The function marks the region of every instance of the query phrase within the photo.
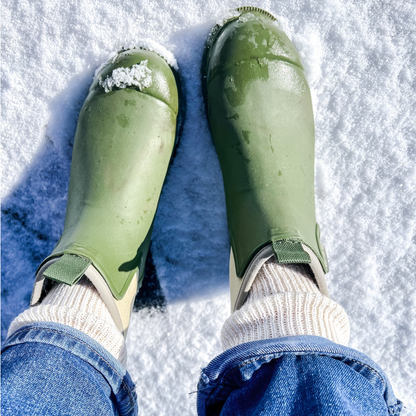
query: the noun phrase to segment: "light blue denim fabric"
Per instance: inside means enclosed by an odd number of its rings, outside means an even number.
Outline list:
[[[336,344],[324,338],[312,336],[298,336],[257,341],[239,345],[218,356],[202,371],[198,387],[197,407],[199,416],[259,415],[310,416],[320,415],[331,416],[344,415],[369,416],[398,415],[403,404],[395,398],[390,384],[384,372],[367,356],[350,348]]]
[[[29,415],[34,416],[64,415],[68,416],[137,415],[137,400],[133,382],[126,370],[114,357],[95,341],[83,333],[68,326],[47,322],[39,322],[22,327],[6,340],[2,350],[2,391],[1,414],[5,416]]]
[[[227,351],[214,359],[202,373],[198,387],[198,416],[219,415],[225,416],[232,415],[332,415],[399,415],[402,404],[395,398],[389,382],[381,369],[367,356],[349,348],[341,346],[319,337],[304,336],[273,339],[243,344]],[[17,415],[136,415],[138,411],[136,394],[130,377],[124,367],[100,345],[82,332],[60,324],[40,322],[22,327],[7,340],[3,348],[2,361],[2,416]]]

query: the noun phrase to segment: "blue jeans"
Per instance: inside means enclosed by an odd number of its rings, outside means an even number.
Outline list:
[[[313,336],[297,336],[257,341],[243,344],[226,351],[214,359],[202,372],[198,387],[198,416],[263,415],[306,416],[321,415],[342,415],[367,416],[398,415],[403,404],[395,398],[392,388],[386,376],[377,364],[364,354],[350,348],[339,345],[324,338]]]
[[[394,396],[390,383],[381,369],[370,359],[363,354],[320,337],[300,336],[258,341],[240,345],[216,357],[202,372],[198,387],[198,415],[298,415],[399,415],[402,405]],[[2,415],[137,415],[137,399],[132,381],[124,367],[101,346],[82,332],[63,325],[52,323],[35,323],[21,328],[6,341],[2,353]]]

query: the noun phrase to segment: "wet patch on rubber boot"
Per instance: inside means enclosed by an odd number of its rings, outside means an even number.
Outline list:
[[[311,259],[308,253],[304,251],[301,242],[296,240],[285,239],[287,240],[281,240],[273,241],[272,244],[273,251],[278,262],[279,263],[311,263]]]

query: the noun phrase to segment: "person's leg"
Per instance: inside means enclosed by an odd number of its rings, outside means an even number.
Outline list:
[[[216,357],[202,372],[198,387],[198,415],[219,415],[223,416],[236,415],[283,415],[304,416],[327,415],[333,416],[344,415],[365,416],[399,415],[402,405],[395,397],[387,377],[375,362],[363,354],[320,337],[306,336],[276,338],[241,344]]]
[[[304,265],[280,265],[273,259],[269,259],[261,268],[256,277],[244,305],[230,316],[224,324],[222,331],[223,354],[215,358],[203,371],[198,388],[198,410],[200,415],[294,415],[298,416],[325,415],[376,415],[399,414],[402,405],[396,399],[386,376],[376,363],[366,356],[347,347],[349,332],[348,318],[341,306],[320,293]]]
[[[124,367],[126,352],[124,342],[136,293],[142,282],[153,223],[161,191],[177,140],[179,95],[176,76],[163,58],[150,51],[133,49],[121,52],[100,68],[94,79],[80,113],[74,144],[64,231],[56,247],[38,269],[31,300],[31,307],[16,318],[11,325],[2,356],[2,415],[30,414],[49,415],[136,414],[137,406],[133,384]]]
[[[224,324],[222,334],[224,353],[214,359],[202,372],[198,387],[198,415],[376,415],[399,414],[402,405],[394,396],[387,378],[380,368],[368,357],[347,347],[349,336],[349,320],[343,308],[330,298],[325,278],[328,268],[325,251],[320,241],[320,231],[315,218],[314,183],[314,125],[310,92],[297,51],[269,13],[256,8],[245,7],[237,10],[235,16],[213,29],[206,46],[202,70],[203,91],[209,123],[223,174],[231,249],[230,263],[231,315]]]
[[[135,387],[125,367],[106,349],[83,332],[66,325],[49,322],[37,322],[22,327],[9,336],[3,347],[1,360],[2,374],[2,391],[1,414],[5,416],[28,415],[41,416],[74,415],[127,415],[132,416],[137,414],[137,401]]]

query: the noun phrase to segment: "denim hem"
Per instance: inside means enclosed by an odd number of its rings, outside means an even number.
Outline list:
[[[94,340],[82,332],[69,326],[51,322],[36,322],[22,327],[12,334],[5,342],[2,349],[2,353],[7,349],[15,345],[26,343],[42,343],[54,346],[76,356],[86,362],[100,372],[109,384],[116,399],[116,403],[117,409],[120,415],[127,416],[136,415],[138,411],[137,401],[137,397],[134,384],[129,374],[119,361],[114,358],[107,350]]]
[[[344,363],[359,372],[364,373],[367,379],[373,384],[382,383],[384,392],[384,396],[389,415],[398,415],[402,408],[402,403],[395,397],[389,381],[382,369],[370,358],[364,354],[351,348],[337,344],[325,338],[314,336],[292,336],[251,342],[238,345],[224,352],[212,360],[206,368],[202,369],[198,386],[197,409],[200,416],[205,415],[206,406],[213,404],[226,398],[231,391],[227,381],[228,376],[234,371],[239,371],[241,380],[246,381],[264,364],[288,354],[299,355],[313,354],[331,357]]]

